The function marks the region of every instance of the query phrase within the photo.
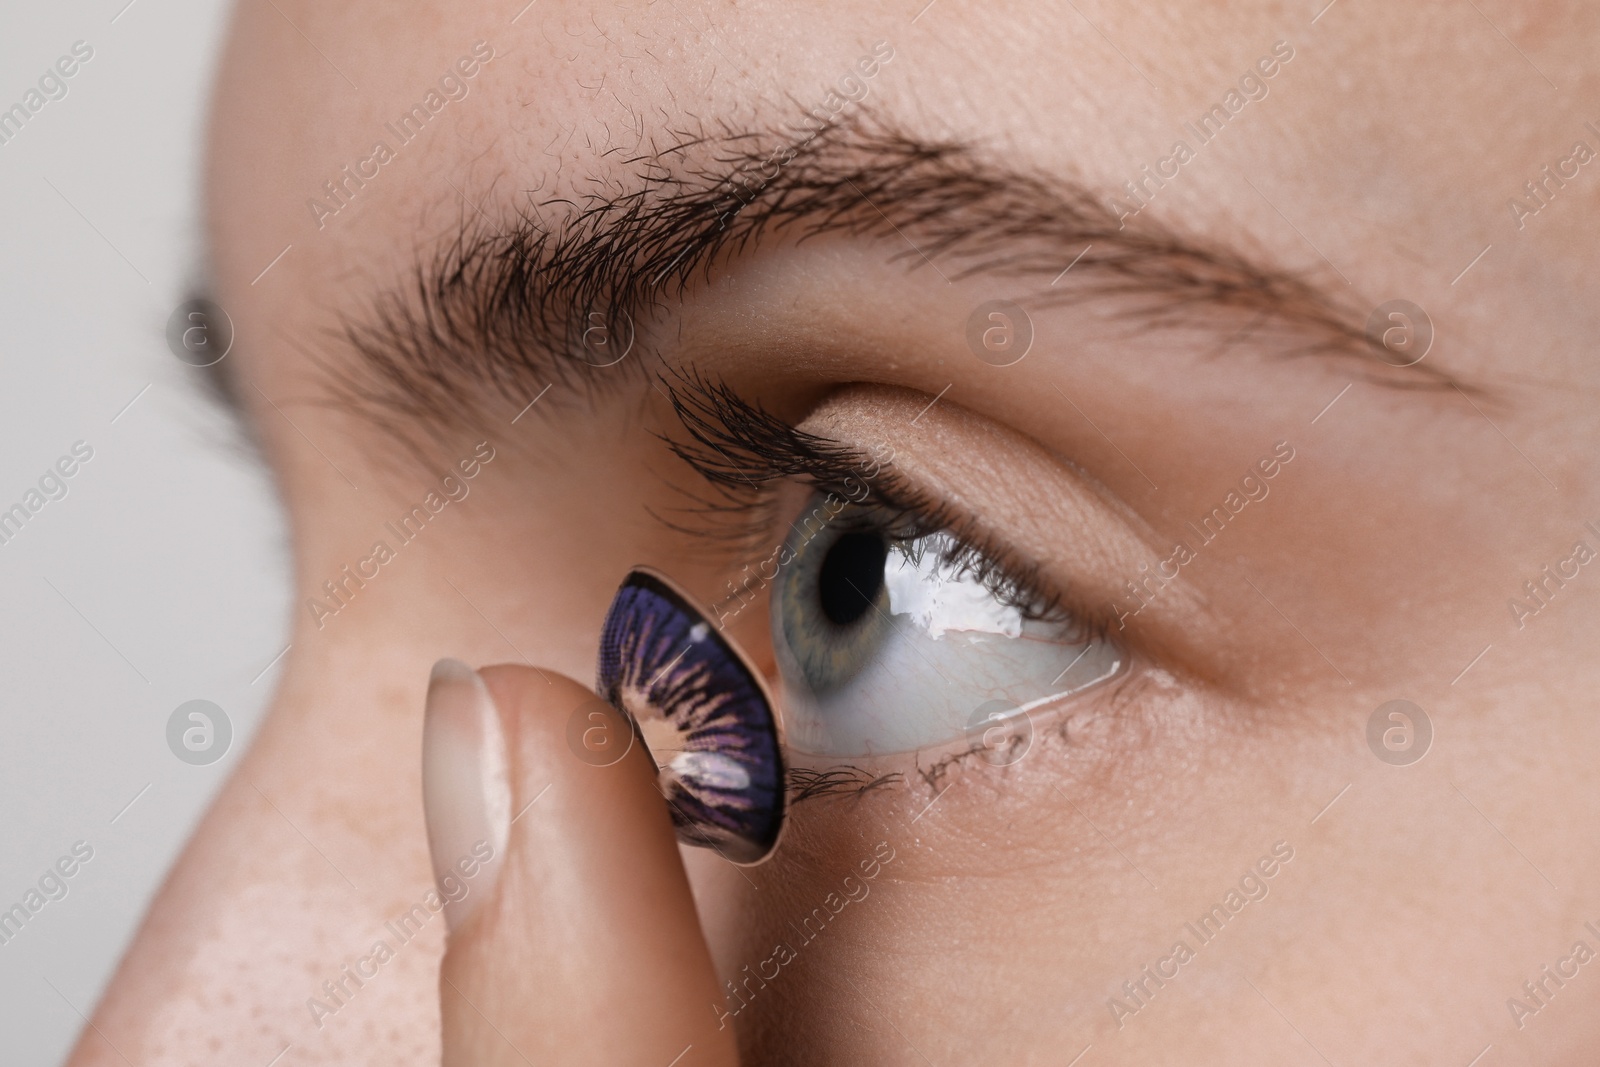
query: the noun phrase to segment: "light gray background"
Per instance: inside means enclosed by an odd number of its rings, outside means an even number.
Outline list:
[[[79,39],[95,48],[63,99],[49,102],[0,153],[0,511],[13,505],[79,439],[91,444],[95,455],[69,482],[69,495],[44,507],[0,553],[0,598],[5,621],[0,653],[0,911],[13,904],[80,839],[95,849],[63,899],[49,904],[0,952],[0,1058],[7,1064],[52,1064],[64,1057],[184,840],[247,744],[275,681],[288,623],[286,539],[269,483],[230,425],[165,346],[164,325],[199,270],[199,163],[206,100],[228,4],[215,0],[92,0],[83,4],[7,3],[0,24],[0,109],[15,103]],[[227,711],[236,733],[228,755],[210,766],[185,765],[166,747],[165,722],[179,703],[209,698]]]

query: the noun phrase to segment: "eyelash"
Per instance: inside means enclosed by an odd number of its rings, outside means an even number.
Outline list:
[[[852,500],[882,517],[879,526],[900,544],[935,532],[950,539],[940,554],[941,564],[977,578],[999,599],[1022,610],[1026,617],[1074,624],[1081,640],[1107,640],[1115,609],[1096,607],[1045,581],[1038,563],[1025,560],[981,529],[972,518],[935,499],[866,454],[823,437],[808,434],[745,400],[724,383],[708,380],[692,370],[667,371],[662,384],[688,440],[659,435],[669,449],[699,475],[715,495],[710,499],[689,494],[694,503],[681,511],[692,519],[677,523],[659,514],[655,517],[678,532],[710,542],[724,550],[764,550],[762,533],[787,521],[778,511],[778,485],[793,479]],[[820,771],[789,767],[787,785],[791,806],[814,798],[864,794],[879,787],[906,781],[900,772],[879,776],[849,764]],[[918,766],[917,777],[933,791],[952,765],[962,764],[986,751],[980,744],[948,754],[927,767]],[[862,467],[879,468],[870,478],[862,476]]]
[[[874,517],[873,523],[916,563],[926,549],[912,549],[909,543],[933,534],[942,534],[938,563],[957,574],[976,579],[999,600],[1022,611],[1025,618],[1078,625],[1085,640],[1104,640],[1113,618],[1110,610],[1079,602],[1069,589],[1051,588],[1037,563],[1025,560],[981,528],[977,522],[919,489],[867,454],[798,429],[745,400],[724,383],[711,381],[691,370],[670,372],[663,385],[688,441],[661,435],[667,446],[712,488],[715,498],[692,497],[694,504],[682,511],[695,518],[685,524],[657,516],[675,530],[729,548],[756,548],[762,533],[783,521],[776,513],[778,484],[791,479],[854,502]],[[878,467],[871,477],[862,476],[863,467]]]

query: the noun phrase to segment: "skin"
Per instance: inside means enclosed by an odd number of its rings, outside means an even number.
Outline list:
[[[440,1058],[442,920],[433,922],[320,1028],[306,1003],[431,885],[420,789],[421,706],[430,663],[516,661],[587,682],[606,605],[628,567],[649,562],[709,601],[747,559],[723,558],[656,521],[694,480],[652,434],[675,423],[643,378],[596,403],[560,385],[526,419],[495,406],[427,439],[421,464],[363,413],[330,404],[327,368],[355,357],[324,334],[476,210],[502,216],[531,188],[557,198],[615,162],[602,149],[686,115],[742,121],[785,98],[807,99],[883,38],[897,53],[872,83],[872,107],[923,136],[968,138],[1006,162],[1114,192],[1281,39],[1297,51],[1270,86],[1140,214],[1309,274],[1360,311],[1397,295],[1426,307],[1438,336],[1425,361],[1481,390],[1406,391],[1371,379],[1353,360],[1287,360],[1254,340],[1222,356],[1180,331],[1138,332],[1095,301],[1039,315],[1034,351],[1003,371],[972,358],[963,334],[972,307],[1016,291],[1000,278],[944,281],[891,236],[775,245],[721,264],[655,327],[663,360],[697,366],[821,433],[860,447],[887,440],[905,476],[976,513],[1057,581],[1109,597],[1284,440],[1295,458],[1125,631],[1131,672],[1043,717],[1029,755],[1005,769],[969,758],[924,775],[957,746],[863,763],[904,783],[797,806],[776,858],[744,873],[701,851],[684,855],[703,939],[722,978],[742,976],[885,841],[895,859],[730,1022],[744,1063],[1067,1063],[1306,1063],[1468,1063],[1580,1063],[1600,1035],[1600,962],[1589,963],[1518,1023],[1506,1002],[1600,927],[1600,857],[1593,848],[1600,574],[1591,563],[1519,627],[1507,601],[1600,527],[1592,279],[1600,236],[1600,172],[1588,166],[1519,230],[1505,202],[1590,131],[1596,13],[1579,5],[1487,6],[1446,12],[1340,4],[1324,12],[1248,2],[1165,11],[938,2],[926,11],[841,4],[584,5],[546,0],[524,13],[452,1],[401,18],[378,4],[243,3],[221,65],[209,160],[210,229],[219,298],[239,327],[235,374],[292,521],[298,599],[314,596],[480,440],[496,449],[470,491],[321,627],[302,609],[271,714],[170,877],[70,1063],[268,1063],[430,1063]],[[508,923],[503,951],[453,953],[451,964],[509,1026],[520,1003],[570,1021],[569,1061],[608,1062],[595,1035],[615,1026],[665,1063],[603,969],[568,983],[548,980],[540,925]],[[637,892],[674,871],[659,818],[630,878],[597,874],[590,895],[502,876],[497,907],[677,943],[697,922],[689,907],[638,908]],[[464,99],[318,232],[302,201],[477,39],[497,50]],[[1434,739],[1422,761],[1397,767],[1374,757],[1365,732],[1375,708],[1399,697],[1424,708]],[[575,690],[522,673],[505,682],[501,709],[556,752]],[[630,799],[534,808],[527,824],[574,848],[627,822],[639,791]],[[1185,932],[1281,842],[1293,854],[1208,945]],[[1182,938],[1195,958],[1120,1021],[1110,1002]],[[652,978],[673,1010],[717,1015],[678,993],[670,959],[605,957]],[[736,632],[756,662],[770,667],[764,608],[744,613]],[[515,870],[570,863],[567,853],[512,843]],[[535,743],[513,786],[520,805],[540,787]]]

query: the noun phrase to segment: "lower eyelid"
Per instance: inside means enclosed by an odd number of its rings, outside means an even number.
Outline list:
[[[874,773],[851,764],[839,764],[820,769],[816,768],[790,766],[786,781],[791,805],[814,799],[843,796],[857,797],[876,790],[901,784],[906,780],[903,772]]]
[[[1137,663],[1128,663],[1123,672],[1100,687],[1064,698],[1060,703],[1028,712],[1027,745],[984,744],[982,739],[964,738],[914,751],[842,762],[822,756],[791,755],[789,773],[791,804],[803,800],[847,798],[864,801],[871,795],[907,792],[916,799],[911,815],[955,785],[957,776],[982,775],[986,785],[1004,792],[1011,783],[1038,772],[1053,777],[1061,774],[1061,760],[1081,760],[1085,765],[1071,779],[1098,776],[1092,769],[1118,762],[1130,746],[1142,746],[1147,738],[1146,724],[1134,723],[1134,729],[1113,739],[1098,730],[1092,743],[1082,740],[1093,724],[1147,714],[1148,677]]]

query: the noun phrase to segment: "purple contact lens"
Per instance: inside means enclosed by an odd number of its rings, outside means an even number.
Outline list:
[[[597,688],[600,696],[638,722],[659,768],[661,789],[668,800],[678,837],[689,844],[714,848],[735,863],[750,864],[765,858],[776,843],[784,816],[784,766],[772,705],[758,676],[690,601],[658,575],[635,569],[624,581],[612,603],[602,629]]]

